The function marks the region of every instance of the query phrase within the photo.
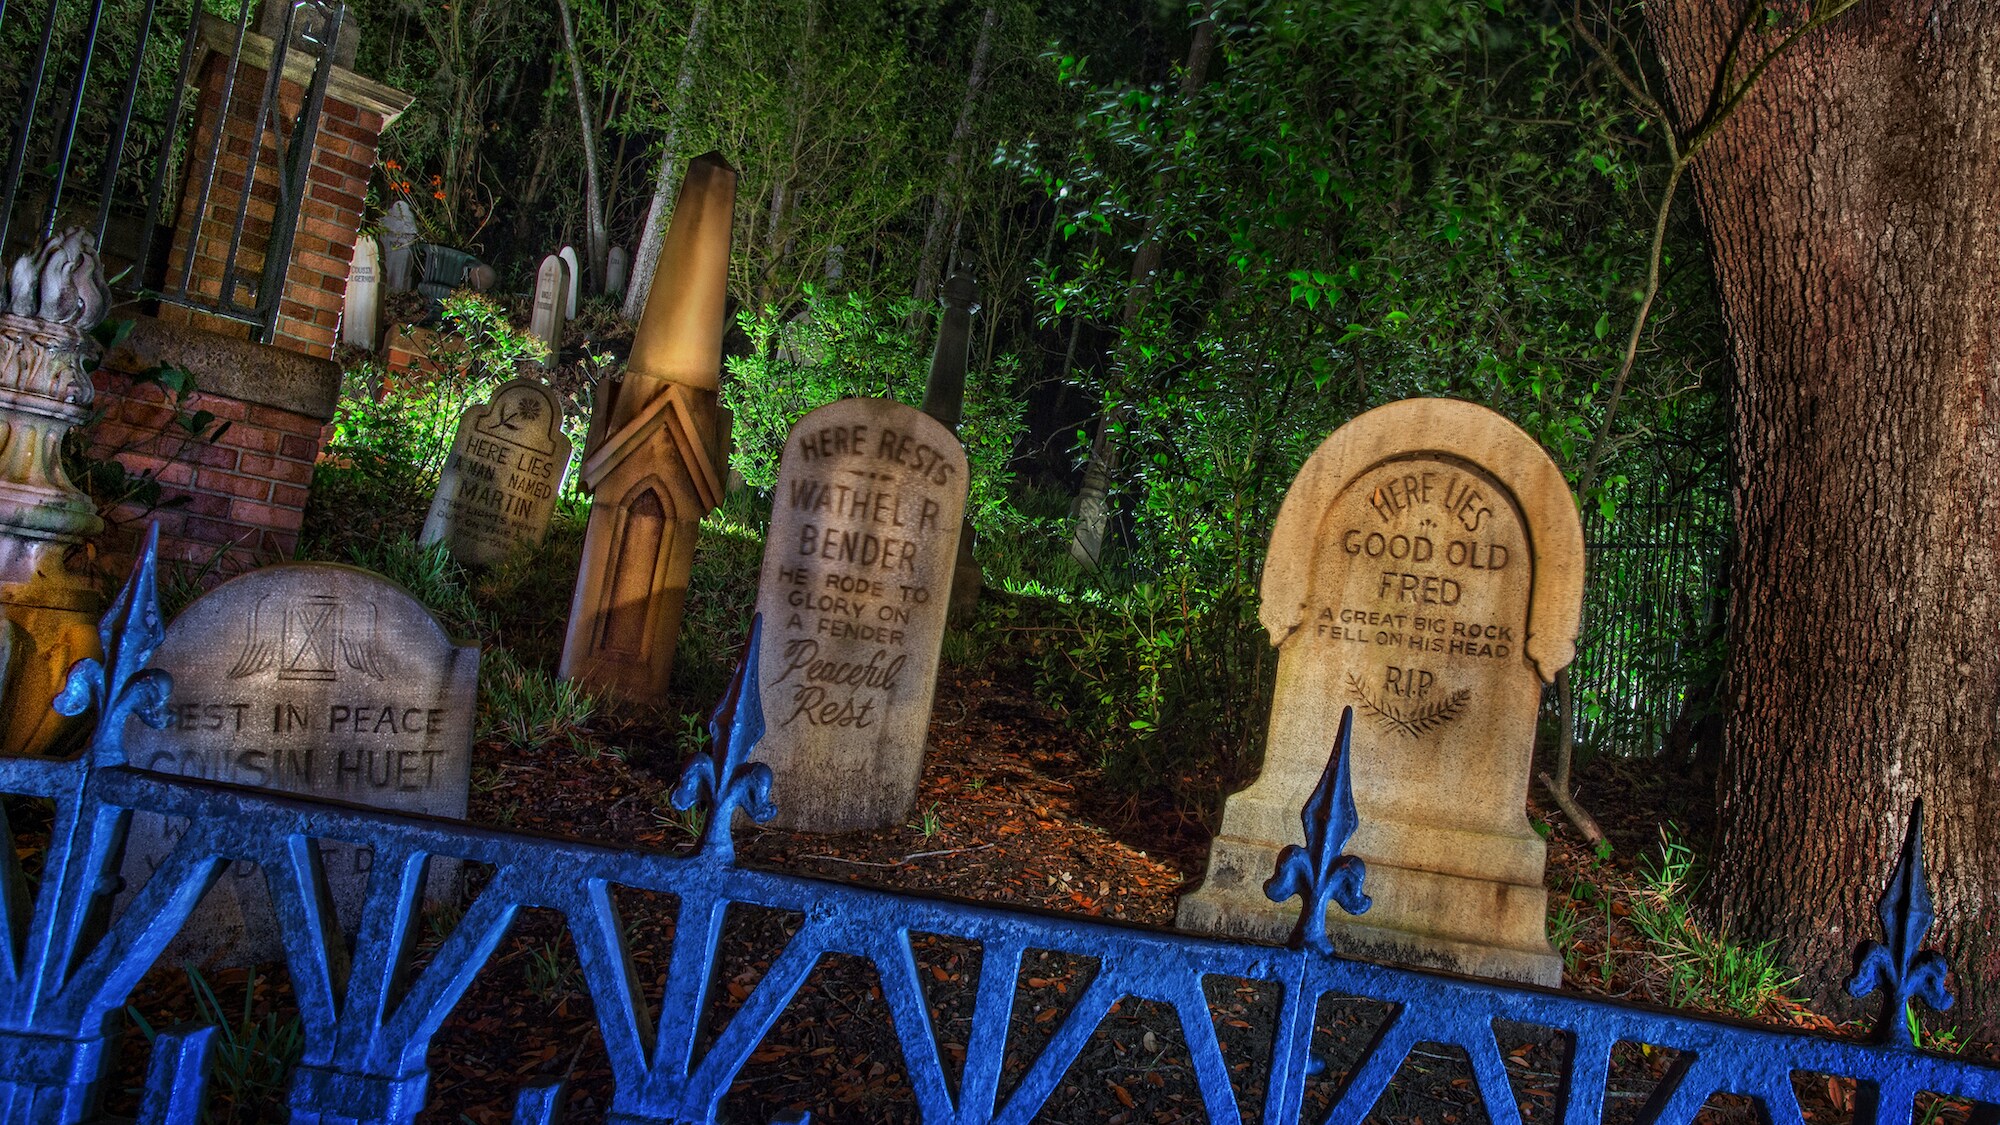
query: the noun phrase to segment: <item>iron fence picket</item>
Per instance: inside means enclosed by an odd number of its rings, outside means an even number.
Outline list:
[[[1205,982],[1231,977],[1277,996],[1270,1050],[1259,1061],[1266,1123],[1300,1121],[1322,1000],[1365,997],[1389,1006],[1389,1016],[1334,1096],[1324,1122],[1361,1122],[1419,1044],[1454,1046],[1470,1061],[1474,1091],[1493,1125],[1520,1125],[1498,1026],[1526,1024],[1565,1036],[1571,1045],[1558,1110],[1565,1125],[1602,1121],[1615,1046],[1644,1043],[1680,1054],[1641,1119],[1653,1125],[1684,1125],[1715,1092],[1760,1100],[1775,1125],[1802,1121],[1792,1076],[1802,1072],[1867,1084],[1858,1125],[1902,1125],[1920,1092],[2000,1107],[2000,1068],[1918,1050],[1894,1037],[1906,995],[1946,1003],[1941,968],[1914,954],[1930,922],[1916,818],[1883,908],[1895,953],[1871,949],[1856,980],[1885,987],[1895,1002],[1875,1044],[1336,956],[1305,924],[1285,947],[1196,935],[1109,920],[871,889],[738,865],[729,844],[737,810],[768,819],[770,772],[747,760],[761,732],[753,642],[714,726],[710,758],[696,759],[675,794],[711,805],[700,849],[686,856],[633,850],[144,771],[125,762],[122,728],[162,718],[171,685],[146,666],[159,626],[150,545],[105,629],[107,660],[80,662],[59,702],[66,714],[94,710],[101,718],[84,757],[69,761],[0,760],[0,791],[52,797],[57,805],[31,912],[18,870],[8,870],[0,915],[0,1123],[66,1123],[82,1119],[102,1079],[109,1022],[228,862],[261,866],[271,891],[306,1041],[289,1093],[292,1121],[404,1125],[423,1108],[431,1040],[526,908],[556,911],[577,949],[615,1092],[606,1119],[617,1124],[715,1121],[725,1096],[817,965],[829,954],[864,959],[875,970],[921,1119],[950,1124],[1029,1122],[1062,1085],[1112,1005],[1129,999],[1162,1003],[1174,1011],[1210,1121],[1241,1121],[1231,1061],[1216,1033]],[[1013,992],[1030,951],[1095,960],[1098,969],[1017,1082],[1002,1094],[1002,1060],[1012,1047]],[[733,908],[790,912],[802,920],[707,1048],[697,1050],[727,917]],[[1333,892],[1334,878],[1362,880],[1359,861],[1338,854],[1355,825],[1344,768],[1345,736],[1307,810],[1307,846],[1280,859],[1280,871],[1306,872],[1280,890],[1316,904]],[[951,1094],[945,1052],[929,1016],[913,935],[932,935],[980,947],[978,978],[958,1090]],[[108,894],[121,825],[135,810],[184,819],[187,829],[129,907],[88,941],[86,920]],[[411,963],[424,866],[432,856],[486,865],[492,875],[424,965]],[[612,893],[614,887],[671,895],[678,901],[659,1011],[649,1010]],[[143,1108],[148,1121],[189,1122],[201,1098],[203,1038],[188,1032],[155,1043]],[[351,959],[327,902],[321,840],[368,846],[374,857]],[[518,1119],[547,1122],[560,1113],[560,1086],[541,1082],[519,1092]],[[1334,897],[1365,909],[1357,885]]]

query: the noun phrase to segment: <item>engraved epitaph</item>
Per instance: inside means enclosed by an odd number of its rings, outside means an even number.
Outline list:
[[[1260,615],[1280,653],[1263,771],[1249,788],[1229,797],[1203,885],[1180,902],[1179,921],[1184,928],[1281,939],[1292,930],[1296,907],[1270,903],[1261,892],[1280,848],[1303,838],[1296,810],[1314,787],[1345,706],[1356,710],[1350,774],[1361,825],[1346,849],[1366,861],[1373,910],[1358,919],[1332,910],[1327,925],[1337,951],[1554,986],[1561,968],[1545,937],[1544,844],[1527,822],[1525,807],[1542,686],[1571,659],[1580,610],[1584,550],[1575,504],[1558,470],[1538,444],[1500,415],[1468,403],[1431,399],[1400,402],[1371,411],[1330,436],[1303,468],[1281,507],[1264,570]]]
[[[407,201],[398,200],[390,206],[383,219],[382,244],[383,254],[382,263],[383,281],[390,292],[407,292],[414,286],[414,258],[417,241],[417,226],[414,213]]]
[[[340,337],[343,343],[369,350],[374,349],[379,316],[381,282],[378,263],[378,242],[373,236],[362,235],[356,242],[347,280]]]
[[[564,262],[558,255],[549,255],[543,259],[538,269],[531,313],[530,333],[548,345],[550,352],[549,364],[553,365],[560,350],[568,300],[568,290],[573,278]]]
[[[404,811],[463,818],[466,808],[479,649],[454,644],[434,618],[402,588],[371,572],[338,564],[273,565],[233,579],[193,602],[169,627],[152,663],[174,677],[166,728],[156,731],[134,723],[127,736],[128,762],[142,768]],[[239,964],[275,958],[282,950],[264,879],[254,865],[240,861],[228,867],[169,951],[173,958]],[[349,843],[322,841],[327,884],[342,925],[351,933],[366,886],[370,853]],[[162,862],[183,827],[153,813],[133,817],[123,863],[126,897]],[[429,891],[448,894],[457,866],[431,862]]]
[[[421,543],[446,542],[454,558],[462,564],[480,566],[495,564],[523,546],[542,542],[570,463],[571,444],[562,432],[563,409],[556,395],[538,380],[523,378],[500,385],[489,402],[469,407],[463,414],[421,534]]]
[[[796,830],[834,832],[900,825],[915,804],[967,490],[966,458],[958,441],[934,418],[890,400],[853,398],[819,408],[802,419],[786,437],[756,603],[765,622],[759,659],[767,730],[752,759],[771,765],[780,826]]]
[[[728,258],[736,173],[719,155],[710,153],[690,161],[618,394],[606,396],[590,426],[599,439],[590,445],[579,475],[593,502],[564,644],[561,671],[564,678],[641,703],[665,700],[700,517],[721,502],[728,420],[717,401],[728,274]]]

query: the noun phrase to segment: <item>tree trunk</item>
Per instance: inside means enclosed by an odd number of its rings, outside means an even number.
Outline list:
[[[989,2],[984,11],[968,74],[964,98],[949,141],[942,180],[935,195],[921,250],[914,290],[916,308],[912,314],[912,326],[928,321],[939,276],[947,226],[957,226],[952,220],[961,190],[959,175],[964,150],[985,81],[998,14],[997,3]]]
[[[1098,566],[1110,520],[1108,492],[1118,465],[1114,431],[1124,412],[1123,394],[1117,385],[1129,357],[1122,353],[1112,364],[1112,382],[1097,423],[1083,479],[1076,498],[1070,555],[1090,572]],[[1144,227],[1129,277],[1118,348],[1123,353],[1152,294],[1155,276],[1163,260],[1163,246],[1159,236],[1160,208],[1176,178],[1171,167],[1156,175]],[[1180,101],[1183,106],[1202,85],[1216,35],[1213,16],[1205,14],[1193,27],[1193,36],[1179,87]]]
[[[1797,44],[1774,63],[1693,167],[1738,379],[1735,408],[1737,538],[1716,881],[1724,913],[1773,938],[1820,999],[1831,1000],[1859,942],[1878,936],[1874,910],[1914,800],[1923,797],[1941,944],[1970,1010],[1952,1013],[1961,1026],[1993,1024],[2000,951],[1993,930],[2000,893],[2000,835],[1990,827],[2000,776],[2000,413],[2000,39],[1983,7],[1945,0],[1862,5]],[[1744,2],[1665,0],[1646,7],[1685,134],[1702,122]],[[1738,76],[1783,30],[1744,34]]]
[[[668,127],[654,181],[654,190],[638,245],[632,254],[623,312],[627,319],[637,321],[643,313],[670,218],[677,185],[676,159],[681,130],[701,49],[709,1],[696,0],[690,18],[672,100],[669,106]]]
[[[585,214],[589,271],[594,291],[602,291],[608,248],[608,233],[601,187],[602,178],[597,143],[597,134],[577,47],[568,0],[556,0],[578,115],[585,168]],[[581,287],[581,278],[572,280]]]

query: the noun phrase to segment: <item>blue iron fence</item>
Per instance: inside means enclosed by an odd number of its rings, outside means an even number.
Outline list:
[[[1345,771],[1348,724],[1303,817],[1308,845],[1286,850],[1266,892],[1307,902],[1290,947],[1252,945],[1072,917],[913,897],[735,866],[734,817],[772,814],[769,770],[746,759],[762,732],[753,641],[711,723],[713,750],[684,773],[675,802],[710,807],[701,848],[689,857],[647,854],[150,773],[126,765],[120,743],[129,719],[159,724],[171,686],[165,673],[144,667],[162,634],[150,544],[102,628],[106,660],[79,662],[57,707],[101,717],[87,751],[75,761],[0,760],[0,791],[51,800],[56,810],[40,873],[31,888],[10,852],[0,882],[0,1122],[55,1123],[88,1119],[104,1077],[108,1032],[121,1004],[228,861],[257,862],[268,878],[308,1046],[289,1088],[294,1123],[410,1123],[426,1098],[429,1041],[525,907],[559,911],[572,937],[616,1080],[609,1122],[713,1122],[729,1086],[824,955],[846,953],[873,963],[922,1120],[939,1123],[1029,1122],[1117,1001],[1159,1001],[1179,1015],[1207,1118],[1220,1123],[1243,1119],[1203,986],[1209,976],[1246,979],[1280,996],[1264,1067],[1262,1121],[1299,1121],[1306,1080],[1324,1065],[1312,1056],[1315,1014],[1322,997],[1368,997],[1391,1011],[1337,1093],[1326,1121],[1361,1122],[1418,1043],[1455,1045],[1469,1058],[1474,1085],[1492,1125],[1520,1125],[1495,1023],[1530,1024],[1564,1034],[1570,1043],[1559,1108],[1563,1125],[1601,1121],[1613,1047],[1627,1041],[1679,1052],[1641,1119],[1679,1125],[1719,1091],[1757,1098],[1775,1125],[1802,1121],[1794,1073],[1858,1079],[1858,1122],[1901,1125],[1925,1091],[1990,1107],[2000,1103],[2000,1070],[1913,1049],[1901,1013],[1911,996],[1943,1008],[1943,964],[1919,948],[1931,921],[1916,816],[1881,910],[1888,941],[1867,948],[1852,990],[1888,994],[1880,1043],[1867,1044],[1342,959],[1325,946],[1324,903],[1365,911],[1362,863],[1340,851],[1356,823]],[[1017,975],[1031,949],[1096,959],[1101,967],[1004,1099],[1000,1082]],[[714,982],[725,911],[742,905],[796,912],[804,921],[705,1051],[697,1027]],[[963,1068],[953,1093],[913,954],[913,933],[977,943],[981,952]],[[200,1103],[214,1028],[174,1028],[155,1039],[140,1117],[146,1122],[191,1122]],[[488,864],[493,875],[424,966],[409,957],[426,859],[438,855]],[[674,894],[680,903],[659,1010],[648,1005],[613,898],[614,886]],[[186,818],[187,832],[117,920],[102,923],[122,827],[134,809]],[[318,840],[342,840],[374,849],[373,873],[351,957],[328,907]],[[520,1090],[516,1121],[557,1121],[564,1094],[559,1082]]]

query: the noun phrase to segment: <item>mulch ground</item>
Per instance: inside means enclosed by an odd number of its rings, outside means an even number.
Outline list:
[[[904,828],[832,838],[753,829],[737,834],[741,862],[832,880],[1170,926],[1177,899],[1200,877],[1207,830],[1173,809],[1102,799],[1080,745],[1025,687],[1025,679],[947,668],[941,680],[917,813]],[[527,911],[436,1037],[430,1055],[434,1078],[425,1123],[506,1122],[519,1087],[538,1078],[567,1077],[570,1122],[602,1121],[612,1088],[607,1061],[560,917]],[[763,1123],[789,1112],[809,1111],[814,1122],[915,1122],[917,1114],[872,965],[836,955],[823,960],[730,1090],[722,1120]],[[674,850],[692,845],[691,825],[667,804],[681,758],[655,716],[607,720],[600,736],[623,753],[583,757],[565,748],[524,755],[483,744],[475,754],[472,819],[649,849]],[[1038,1120],[1108,1125],[1205,1119],[1176,1014],[1153,1004],[1125,1002],[1099,1028]],[[1585,884],[1614,892],[1634,884],[1630,857],[1655,829],[1663,796],[1614,773],[1584,776],[1621,851],[1606,864],[1561,824],[1552,826],[1549,881],[1553,906]],[[1484,1121],[1467,1060],[1456,1049],[1425,1045],[1414,1051],[1370,1119],[1443,1125]],[[1095,971],[1090,961],[1031,952],[1017,985],[1003,1100]],[[1246,1121],[1260,1120],[1261,1072],[1278,998],[1250,981],[1209,978],[1208,996]],[[731,914],[705,1034],[712,1040],[754,987],[799,920],[780,912],[745,909]],[[1598,929],[1581,934],[1569,959],[1566,988],[1636,999],[1656,999],[1642,944],[1606,909]],[[931,937],[916,950],[953,1084],[970,1023],[978,948]],[[1329,998],[1320,1009],[1314,1049],[1329,1065],[1308,1084],[1308,1108],[1322,1114],[1389,1012],[1378,1002]],[[1527,1027],[1503,1029],[1502,1045],[1525,1123],[1555,1122],[1565,1045],[1559,1036]],[[281,970],[254,977],[238,969],[206,977],[221,1009],[247,1025],[252,1047],[284,1049],[289,991]],[[641,976],[657,991],[674,929],[671,900],[626,890],[619,900]],[[258,1050],[231,1055],[213,1088],[230,1100],[218,1120],[259,1121],[283,1118],[273,1072],[257,1082]],[[1675,1054],[1623,1043],[1615,1055],[1607,1121],[1633,1122]],[[133,1009],[154,1026],[193,1013],[197,1002],[186,974],[161,966],[134,992]],[[1801,1079],[1800,1091],[1813,1121],[1850,1121],[1856,1094],[1847,1085]],[[1704,1112],[1710,1122],[1757,1120],[1749,1104],[1720,1098]],[[136,1088],[144,1060],[140,1035],[121,1054],[121,1085]],[[1768,1014],[1777,1021],[1832,1030],[1832,1023],[1794,1004]]]

